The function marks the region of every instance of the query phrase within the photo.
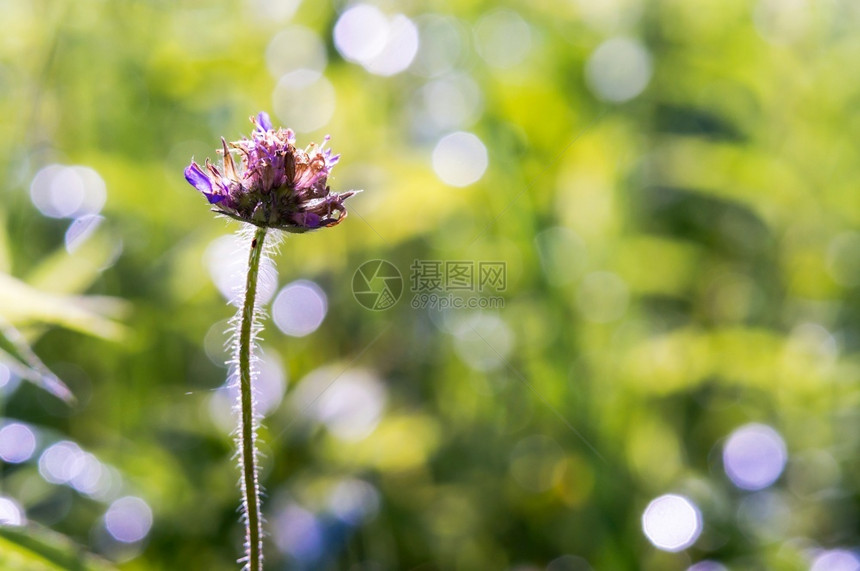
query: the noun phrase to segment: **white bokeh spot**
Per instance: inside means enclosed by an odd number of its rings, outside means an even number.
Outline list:
[[[26,522],[24,511],[16,501],[10,498],[0,496],[0,525],[17,526],[23,526]]]
[[[237,306],[242,302],[243,290],[247,272],[248,251],[248,241],[244,238],[234,234],[227,234],[217,238],[210,243],[204,254],[204,261],[213,282],[224,298],[233,305]],[[277,286],[277,270],[272,260],[267,257],[263,257],[260,263],[260,269],[257,293],[257,304],[264,305],[272,299]]]
[[[438,141],[432,153],[432,163],[434,171],[439,178],[448,185],[459,187],[467,186],[476,182],[482,177],[488,165],[488,155],[486,147],[476,135],[466,132],[457,132],[447,135]]]
[[[34,177],[30,186],[30,196],[34,205],[43,215],[54,218],[75,218],[100,212],[106,202],[107,194],[105,182],[97,172],[89,167],[52,164],[41,169]]]
[[[474,33],[478,52],[483,59],[493,67],[503,69],[511,67],[524,61],[531,48],[531,31],[529,25],[518,13],[508,9],[497,9],[481,17],[475,27]]]
[[[338,439],[349,442],[361,441],[373,432],[381,419],[387,400],[387,390],[381,380],[374,374],[366,370],[338,370],[333,367],[323,367],[312,372],[299,382],[292,396],[292,405],[302,416],[321,423]]]
[[[419,35],[417,27],[410,19],[399,13],[389,18],[376,7],[368,4],[358,4],[345,11],[338,19],[334,28],[334,43],[337,50],[346,60],[360,64],[368,71],[376,75],[389,76],[399,73],[409,67],[418,52],[419,44]]]
[[[314,282],[307,280],[297,280],[287,285],[281,289],[272,305],[272,317],[276,325],[283,333],[295,337],[302,337],[310,334],[317,330],[324,320],[327,310],[327,298],[324,291]]]
[[[322,128],[332,119],[336,106],[336,96],[334,86],[323,76],[316,77],[316,72],[309,70],[300,70],[283,76],[277,83],[272,95],[272,101],[275,114],[284,125],[289,125],[295,131],[299,133],[307,133]]]
[[[629,101],[639,95],[647,86],[652,76],[652,66],[651,57],[644,45],[633,39],[620,37],[605,41],[593,52],[586,64],[586,80],[593,93],[602,100],[617,103]]]
[[[308,84],[320,78],[327,64],[327,57],[325,45],[319,35],[307,28],[299,26],[289,26],[274,36],[270,41],[266,49],[265,56],[267,68],[273,78],[279,80],[283,78],[294,83]]]
[[[699,509],[693,502],[684,496],[673,494],[666,494],[655,499],[649,503],[642,516],[642,524],[643,532],[652,544],[659,549],[671,552],[677,552],[693,545],[698,538],[702,530],[702,521]]]

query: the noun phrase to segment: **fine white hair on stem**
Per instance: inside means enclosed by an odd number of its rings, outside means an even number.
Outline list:
[[[241,474],[239,484],[242,493],[241,520],[246,527],[245,556],[239,560],[244,569],[255,571],[262,568],[262,519],[260,507],[261,489],[257,470],[259,454],[257,443],[257,433],[261,419],[256,403],[257,399],[255,384],[259,370],[259,347],[257,343],[265,314],[262,303],[256,293],[261,283],[276,282],[274,266],[270,261],[279,241],[278,232],[262,230],[246,225],[239,232],[240,239],[250,253],[245,268],[247,278],[244,283],[244,291],[240,294],[237,313],[230,321],[232,329],[231,343],[233,347],[232,358],[228,361],[230,387],[236,390],[237,397],[234,408],[238,421],[235,437],[237,448],[237,459]],[[248,302],[253,297],[253,306]],[[248,384],[244,385],[243,376]]]
[[[240,229],[217,240],[212,244],[218,243],[218,247],[212,248],[210,264],[215,268],[213,277],[219,289],[227,299],[229,304],[235,307],[241,306],[244,298],[248,265],[248,249],[257,227],[243,224]],[[257,289],[257,299],[269,299],[277,284],[278,272],[273,260],[278,253],[283,233],[275,230],[269,230],[266,235],[263,252],[260,261]],[[234,340],[230,338],[231,347]]]

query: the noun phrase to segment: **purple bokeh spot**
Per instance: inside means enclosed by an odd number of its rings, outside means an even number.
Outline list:
[[[726,473],[732,482],[738,487],[745,490],[761,490],[773,484],[784,470],[787,460],[786,446],[780,434],[769,426],[755,423],[751,423],[736,429],[727,440],[723,450],[723,462]]]

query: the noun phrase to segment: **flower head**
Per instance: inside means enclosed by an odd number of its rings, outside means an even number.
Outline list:
[[[351,190],[340,194],[332,192],[326,181],[339,156],[324,148],[328,136],[321,145],[313,143],[303,150],[295,147],[295,135],[291,129],[274,129],[267,114],[261,111],[252,121],[256,127],[250,137],[229,143],[222,138],[222,166],[211,164],[208,159],[203,168],[193,161],[185,170],[185,179],[207,198],[214,211],[251,224],[298,233],[336,225],[348,215],[343,202],[358,191]],[[233,153],[238,154],[239,164],[234,160]]]

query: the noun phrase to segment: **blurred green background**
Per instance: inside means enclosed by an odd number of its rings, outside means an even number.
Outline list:
[[[267,568],[324,569],[602,570],[853,569],[860,567],[858,516],[860,260],[860,151],[860,6],[852,0],[580,0],[521,2],[396,2],[0,0],[0,313],[79,399],[70,406],[20,378],[32,358],[9,359],[0,368],[2,398],[0,520],[13,525],[0,531],[2,568],[236,569],[242,539],[225,350],[230,288],[246,254],[232,236],[239,224],[217,219],[181,173],[191,159],[214,158],[221,135],[232,141],[251,132],[248,116],[267,109],[275,124],[296,128],[300,147],[327,134],[341,159],[330,180],[333,190],[365,189],[349,202],[350,218],[335,229],[285,238],[262,290],[275,318],[266,321],[260,377]],[[414,261],[505,262],[502,307],[458,310],[413,306]],[[371,312],[351,292],[357,267],[375,258],[392,262],[403,276],[403,295],[393,308]],[[440,299],[487,299],[488,291],[444,291]]]

